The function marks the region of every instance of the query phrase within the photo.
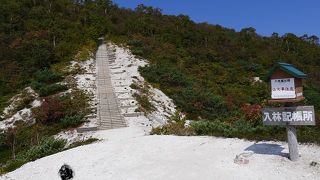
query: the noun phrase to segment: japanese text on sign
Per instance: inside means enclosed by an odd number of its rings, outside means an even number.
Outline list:
[[[271,84],[272,98],[275,99],[295,98],[296,98],[295,88],[294,79],[295,78],[285,78],[283,79],[271,79]]]
[[[262,110],[263,119],[263,123],[267,125],[315,125],[315,119],[314,110],[313,106],[300,106],[296,107],[290,107],[270,108],[266,108]]]

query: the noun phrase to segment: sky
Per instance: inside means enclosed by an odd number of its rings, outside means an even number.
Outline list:
[[[210,24],[218,24],[222,26],[234,29],[238,31],[242,29],[242,28],[251,27],[255,28],[257,33],[264,36],[270,36],[274,31],[282,35],[286,33],[293,33],[299,36],[306,34],[320,36],[320,0],[112,0],[121,7],[130,8],[134,8],[139,4],[156,7],[162,9],[163,14],[177,15],[181,14],[188,15],[194,22],[206,22]]]

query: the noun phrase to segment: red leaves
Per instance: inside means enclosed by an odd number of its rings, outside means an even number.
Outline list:
[[[244,113],[247,120],[252,121],[256,121],[260,119],[260,117],[261,105],[257,104],[249,105],[251,104],[244,104],[241,108]]]
[[[198,101],[197,101],[193,103],[193,107],[198,110],[200,110],[204,108],[204,106],[202,102]]]
[[[57,99],[53,98],[46,98],[42,105],[39,107],[34,109],[33,112],[34,115],[37,121],[49,124],[49,123],[53,123],[57,121],[65,115],[65,109],[64,104]]]
[[[226,105],[228,110],[232,110],[234,107],[234,100],[232,96],[230,95],[229,94],[226,98]]]

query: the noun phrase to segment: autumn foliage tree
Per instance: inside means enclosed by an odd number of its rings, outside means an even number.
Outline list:
[[[35,118],[38,122],[41,122],[47,124],[58,122],[60,118],[62,118],[65,114],[65,110],[62,102],[57,99],[53,98],[46,98],[40,107],[33,109],[33,113]]]

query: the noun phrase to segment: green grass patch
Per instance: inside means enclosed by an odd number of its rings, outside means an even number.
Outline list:
[[[155,110],[156,109],[152,103],[151,103],[146,95],[142,95],[135,93],[133,96],[135,97],[139,104],[139,110],[143,111],[144,112],[149,113]]]
[[[66,144],[66,140],[56,139],[52,136],[51,137],[45,138],[40,141],[39,145],[34,146],[24,153],[19,154],[17,157],[19,159],[24,159],[28,161],[33,161],[42,157],[47,156],[53,154],[62,150]]]
[[[75,127],[80,125],[80,124],[84,122],[83,119],[84,118],[83,115],[74,115],[72,116],[67,116],[63,118],[60,119],[60,124],[61,124],[63,128],[71,127]]]
[[[23,151],[18,154],[17,153],[16,159],[10,160],[2,167],[1,168],[3,173],[4,172],[9,172],[14,170],[20,167],[24,164],[28,162],[33,161],[40,158],[56,153],[62,150],[66,144],[65,140],[56,139],[52,136],[47,138],[42,139],[38,145],[32,147],[25,151]]]
[[[36,73],[34,79],[31,83],[31,87],[38,92],[41,97],[44,97],[55,94],[56,93],[67,90],[69,88],[65,85],[56,83],[63,80],[63,75],[60,73],[52,71],[45,69],[46,70],[39,71]]]
[[[66,85],[56,84],[51,84],[49,85],[45,85],[41,86],[38,90],[41,97],[45,97],[62,91],[68,90],[68,87]]]
[[[261,124],[255,126],[248,122],[244,120],[238,120],[232,124],[224,122],[218,120],[216,121],[198,121],[191,123],[191,127],[193,128],[197,135],[202,135],[219,136],[232,138],[236,137],[237,138],[241,138],[251,140],[271,140],[278,141],[276,140],[286,141],[287,136],[286,132],[286,128],[281,126],[265,126]],[[297,127],[297,134],[299,142],[309,142],[313,143],[320,144],[320,131],[319,127]]]
[[[151,135],[168,135],[172,134],[180,136],[189,136],[196,135],[194,129],[191,127],[185,127],[186,118],[182,116],[181,112],[180,111],[176,111],[174,115],[171,116],[169,122],[163,126],[161,127],[152,128]]]
[[[63,75],[67,75],[69,70],[69,66],[68,68],[69,62],[62,61],[64,62],[61,62],[54,64],[51,65],[50,70],[51,71],[55,74],[58,74],[62,76]]]
[[[243,120],[239,120],[233,124],[228,123],[217,120],[215,121],[201,121],[193,122],[191,125],[195,131],[197,135],[203,135],[220,136],[233,138],[234,137],[242,138],[252,140],[285,140],[286,136],[285,132],[286,134],[285,128],[277,126],[274,127],[268,126],[259,125],[255,127],[250,124],[250,123]]]
[[[130,86],[130,88],[135,89],[140,89],[139,85],[136,83],[132,83]]]
[[[75,60],[81,61],[85,61],[89,59],[91,56],[92,52],[96,52],[95,51],[97,47],[97,44],[93,41],[89,41],[83,45],[75,56]]]
[[[35,81],[42,83],[49,84],[50,84],[61,81],[62,79],[63,81],[63,77],[62,74],[48,70],[49,69],[44,69],[46,70],[38,71],[35,75]]]
[[[5,96],[0,96],[0,116],[3,112],[4,108],[8,106],[9,105],[9,101],[10,99],[13,95],[14,94],[9,94]],[[0,122],[2,120],[0,117]]]
[[[1,165],[1,164],[6,162],[11,159],[12,155],[11,157],[12,154],[9,148],[5,147],[6,146],[1,146],[0,149],[0,167]]]
[[[20,97],[19,95],[20,99],[16,105],[14,111],[16,112],[20,110],[21,110],[26,107],[29,108],[30,108],[30,104],[32,103],[35,98],[34,96],[24,90],[21,95]]]
[[[69,149],[70,149],[81,146],[91,144],[100,140],[96,138],[90,138],[84,141],[75,142],[71,144],[68,148]]]

